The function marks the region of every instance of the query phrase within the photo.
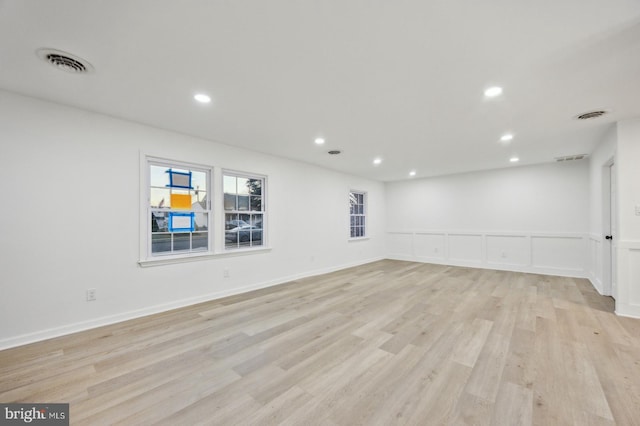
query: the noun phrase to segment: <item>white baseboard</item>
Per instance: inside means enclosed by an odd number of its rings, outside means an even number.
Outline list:
[[[163,304],[151,306],[141,309],[93,319],[12,337],[0,340],[0,350],[7,349],[91,329],[151,315],[222,298],[249,292],[277,285],[296,280],[324,274],[385,259],[383,256],[373,258],[304,272],[229,290],[216,292]]]
[[[638,319],[640,319],[640,305],[630,305],[616,302],[615,313],[620,316],[628,317]]]
[[[605,294],[603,290],[602,282],[596,277],[591,274],[589,274],[588,278],[590,282],[594,288],[600,295],[605,296],[610,296],[606,294]]]
[[[588,278],[583,270],[579,270],[533,267],[499,264],[490,264],[473,261],[447,260],[437,259],[419,258],[411,256],[395,255],[388,255],[387,259],[397,260],[453,266],[483,269],[506,271],[528,273],[555,276],[577,278]]]

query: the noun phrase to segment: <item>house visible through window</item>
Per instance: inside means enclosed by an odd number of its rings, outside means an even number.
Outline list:
[[[361,238],[366,236],[366,193],[364,192],[351,191],[349,195],[350,209],[350,238]]]
[[[169,255],[185,255],[210,251],[210,220],[211,216],[209,187],[210,177],[210,170],[184,164],[149,160],[149,209],[148,218],[149,252],[150,256]]]
[[[264,246],[266,237],[265,232],[265,178],[263,177],[224,172],[223,180],[224,192],[225,227],[225,249],[234,249]]]

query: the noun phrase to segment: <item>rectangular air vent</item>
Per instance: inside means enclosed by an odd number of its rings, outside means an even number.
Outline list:
[[[588,154],[577,154],[579,155],[574,155],[558,157],[554,157],[557,162],[571,161],[576,160],[581,160],[588,157]]]

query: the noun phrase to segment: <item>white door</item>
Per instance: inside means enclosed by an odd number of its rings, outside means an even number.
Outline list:
[[[616,248],[618,235],[617,228],[617,186],[615,170],[615,164],[611,164],[610,168],[610,234],[611,238],[609,240],[611,247],[611,263],[610,261],[611,269],[611,292],[613,299],[617,298],[617,261],[616,263],[617,252]]]

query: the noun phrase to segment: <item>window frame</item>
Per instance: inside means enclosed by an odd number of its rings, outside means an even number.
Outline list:
[[[141,155],[141,192],[145,195],[141,199],[141,231],[140,264],[167,263],[173,263],[177,261],[190,260],[214,254],[214,240],[215,234],[213,226],[215,213],[213,200],[214,196],[214,167],[209,165],[148,155]],[[153,233],[152,212],[159,209],[151,207],[151,194],[152,190],[151,173],[152,166],[162,167],[200,172],[205,173],[206,185],[206,197],[205,210],[193,213],[205,213],[207,217],[207,224],[206,231],[198,231],[207,234],[207,247],[202,250],[194,250],[191,246],[188,251],[184,251],[161,253],[153,253],[152,235]],[[182,213],[194,211],[192,210],[180,210],[166,209],[167,212],[175,212],[177,217]],[[195,231],[190,231],[191,236]]]
[[[220,184],[222,201],[221,210],[221,218],[220,220],[222,227],[221,237],[217,239],[221,240],[222,252],[227,254],[234,253],[241,253],[269,249],[268,242],[268,227],[269,223],[267,202],[268,198],[268,176],[257,173],[253,173],[223,168],[221,172]],[[224,182],[226,176],[238,178],[258,180],[262,180],[261,193],[261,210],[251,210],[251,201],[249,201],[249,210],[227,210],[225,207],[225,198]],[[226,214],[246,214],[250,216],[258,214],[262,215],[261,241],[261,245],[251,245],[244,247],[239,245],[235,247],[227,247],[226,236]]]
[[[348,196],[348,218],[348,230],[349,240],[360,240],[369,238],[368,225],[369,220],[368,215],[368,191],[351,189],[350,188]],[[363,210],[362,214],[358,213],[354,214],[351,209],[353,204],[351,202],[353,194],[362,195],[363,197],[362,204]],[[364,224],[362,225],[363,233],[361,236],[353,236],[352,229],[356,229],[352,225],[352,218],[359,217],[364,218]]]

